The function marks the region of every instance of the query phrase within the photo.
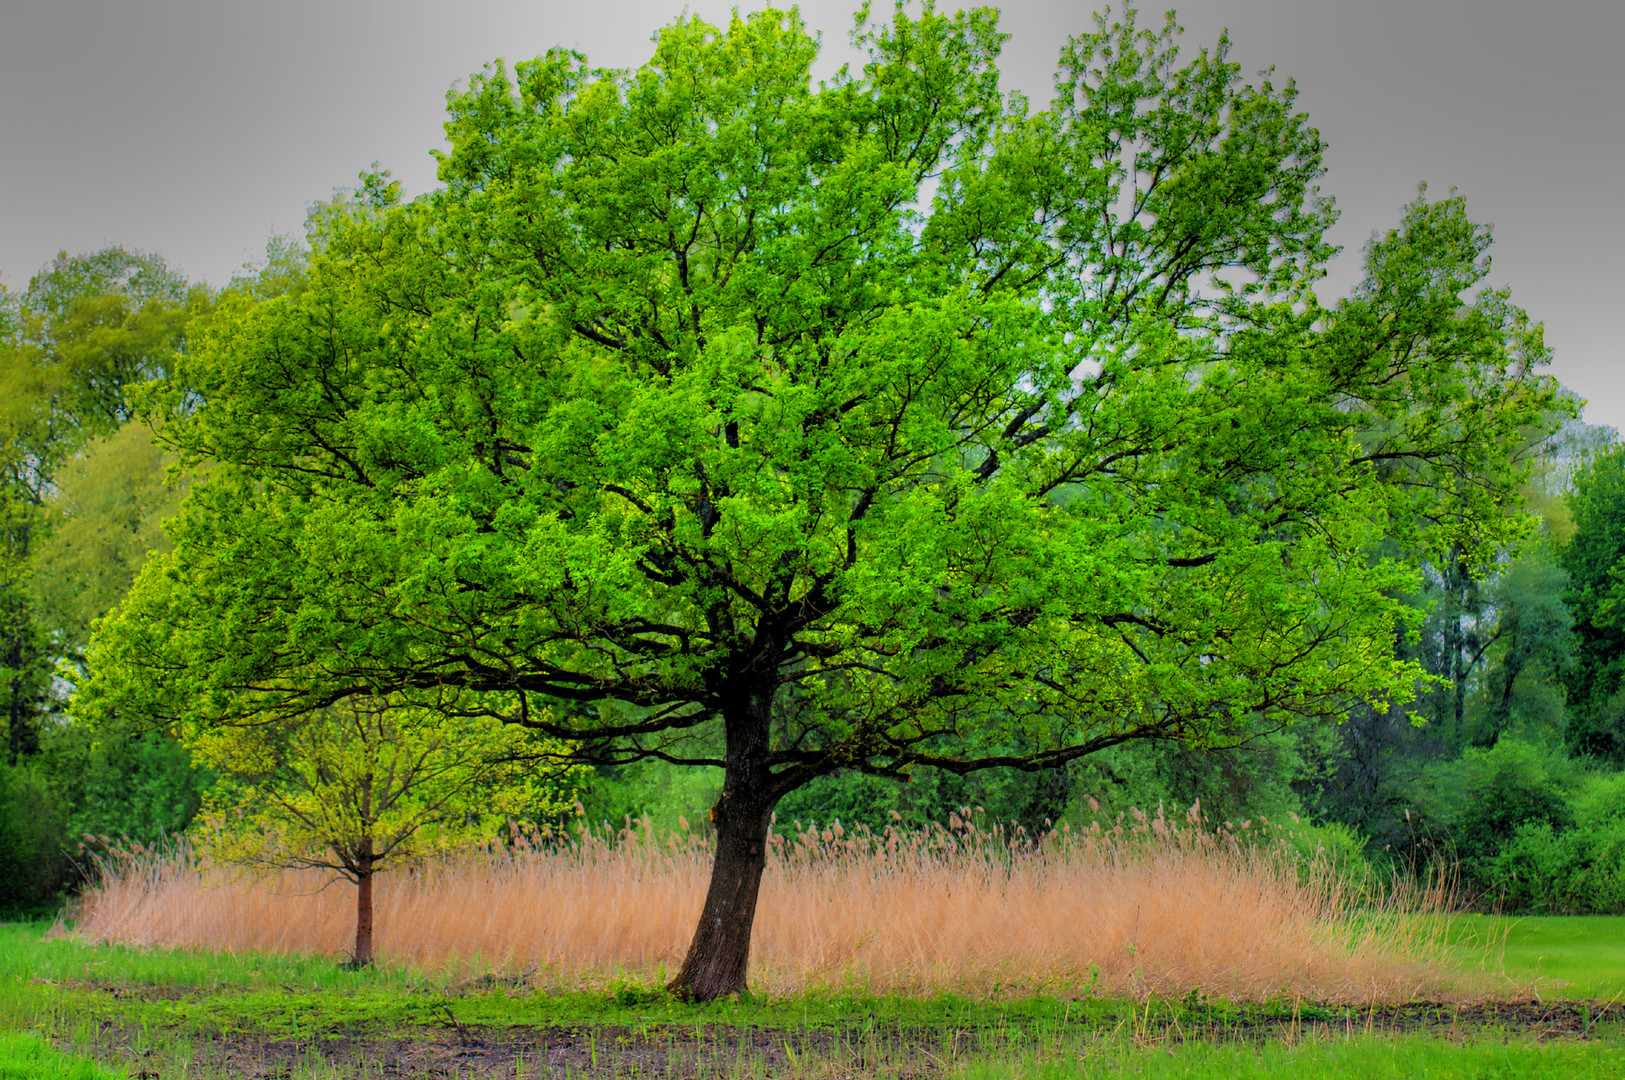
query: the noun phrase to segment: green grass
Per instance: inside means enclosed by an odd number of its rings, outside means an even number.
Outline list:
[[[538,995],[470,984],[457,973],[379,966],[359,971],[341,970],[332,959],[264,954],[242,955],[87,945],[71,940],[44,940],[45,923],[0,925],[0,1026],[29,1027],[40,1016],[108,1015],[125,1022],[197,1032],[250,1031],[272,1037],[298,1036],[315,1026],[396,1029],[442,1026],[448,1001],[462,1023],[499,1026],[515,1024],[728,1025],[783,1028],[856,1026],[1043,1029],[1075,1023],[1109,1027],[1138,1017],[1142,1008],[1125,1000],[1037,998],[991,1001],[946,994],[922,998],[815,989],[789,998],[728,998],[700,1006],[681,1003],[653,986],[630,981],[608,988]],[[1267,1014],[1291,1014],[1291,1002],[1252,1008]],[[1155,1005],[1152,1017],[1177,1015],[1180,1003]]]
[[[1356,1015],[1351,1037],[1343,1011],[1290,1002],[1249,1005],[1221,1001],[1137,1003],[1110,998],[990,1000],[951,996],[912,998],[816,990],[784,998],[733,999],[692,1007],[638,983],[566,993],[511,991],[500,982],[470,984],[461,973],[383,967],[344,971],[331,958],[196,953],[86,945],[70,940],[45,940],[45,923],[0,925],[0,1030],[27,1033],[0,1043],[0,1079],[103,1080],[126,1075],[51,1049],[48,1042],[111,1060],[139,1052],[165,1075],[217,1076],[189,1064],[206,1038],[231,1032],[262,1039],[310,1038],[341,1030],[410,1038],[447,1031],[446,1008],[466,1025],[713,1029],[763,1028],[792,1033],[831,1028],[856,1042],[904,1031],[942,1036],[944,1062],[960,1033],[975,1033],[987,1055],[958,1072],[962,1080],[1003,1077],[1061,1080],[1095,1077],[1414,1077],[1504,1080],[1521,1077],[1625,1076],[1625,1043],[1615,1021],[1584,1043],[1530,1043],[1525,1033],[1466,1028],[1467,1042],[1416,1034],[1362,1034]],[[1486,916],[1460,919],[1452,937],[1464,960],[1507,966],[1509,995],[1540,978],[1543,997],[1611,997],[1625,985],[1625,918],[1494,919]],[[1211,1038],[1181,1046],[1162,1042],[1172,1033]],[[315,1063],[295,1069],[297,1078],[329,1074]],[[108,1038],[125,1039],[124,1050],[111,1050]]]
[[[1469,916],[1459,918],[1451,936],[1461,955],[1492,970],[1504,969],[1509,993],[1534,991],[1543,999],[1625,999],[1625,916],[1531,916],[1519,917]]]
[[[0,1034],[0,1080],[111,1080],[128,1076],[124,1070],[109,1070],[86,1058],[59,1052],[43,1039],[30,1034]]]
[[[1625,916],[1549,916],[1514,919],[1508,933],[1505,960],[1507,972],[1527,971],[1546,981],[1563,984],[1554,988],[1563,997],[1607,999],[1625,996]]]
[[[1295,1044],[1229,1045],[1188,1044],[1171,1050],[1137,1048],[1119,1043],[1105,1045],[1096,1051],[1048,1062],[996,1060],[975,1064],[957,1074],[957,1080],[1091,1080],[1095,1077],[1200,1080],[1337,1080],[1517,1080],[1543,1078],[1558,1080],[1601,1080],[1625,1075],[1625,1045],[1553,1042],[1537,1043],[1491,1040],[1462,1043],[1420,1036],[1360,1037]]]

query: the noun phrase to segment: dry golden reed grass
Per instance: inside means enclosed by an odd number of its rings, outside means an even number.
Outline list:
[[[752,988],[770,995],[823,987],[885,992],[1186,994],[1192,990],[1247,1001],[1277,996],[1351,1003],[1457,998],[1474,992],[1445,960],[1439,891],[1373,900],[1351,895],[1323,863],[1304,875],[1278,844],[1239,841],[1228,833],[1136,814],[1139,820],[1029,844],[959,819],[926,832],[852,835],[835,825],[774,842],[762,888],[752,948]],[[381,876],[376,886],[378,954],[384,963],[525,973],[538,988],[573,988],[626,979],[654,983],[679,966],[699,912],[710,869],[710,852],[701,838],[655,835],[634,824],[613,837],[521,835],[517,844]],[[114,859],[82,909],[77,932],[92,940],[177,948],[341,954],[354,938],[354,887],[309,870],[252,877],[216,869],[184,852]]]

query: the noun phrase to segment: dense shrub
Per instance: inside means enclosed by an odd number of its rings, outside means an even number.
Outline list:
[[[121,837],[148,845],[167,839],[184,830],[197,812],[209,776],[194,766],[187,750],[174,738],[160,731],[135,734],[100,732],[72,722],[47,731],[35,767],[64,807],[71,808],[66,824],[70,835],[93,834]]]
[[[139,735],[99,733],[70,722],[46,728],[39,751],[14,767],[0,766],[0,910],[19,913],[47,913],[68,892],[78,890],[94,861],[83,857],[85,836],[125,839],[149,845],[174,837],[184,830],[196,812],[208,777],[194,768],[185,749],[174,739],[159,732]]]
[[[1543,822],[1558,830],[1573,823],[1573,813],[1564,790],[1564,779],[1551,755],[1529,744],[1505,738],[1490,750],[1468,749],[1460,761],[1463,801],[1452,835],[1458,855],[1470,867],[1493,859],[1523,825]]]
[[[1313,824],[1306,820],[1296,820],[1285,832],[1294,853],[1302,879],[1337,880],[1350,895],[1364,895],[1384,885],[1383,875],[1366,855],[1367,839],[1352,827],[1336,822]]]
[[[0,911],[11,913],[36,913],[57,903],[73,869],[67,855],[66,815],[58,799],[30,767],[0,765]]]
[[[1573,824],[1560,830],[1551,821],[1533,820],[1520,825],[1492,863],[1497,894],[1508,909],[1552,914],[1625,913],[1625,773],[1594,778],[1572,801]]]

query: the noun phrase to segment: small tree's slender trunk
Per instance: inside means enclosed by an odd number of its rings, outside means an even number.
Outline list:
[[[362,842],[356,861],[357,912],[355,943],[352,965],[358,968],[371,965],[374,958],[373,936],[374,918],[373,895],[374,864],[372,839],[369,837]]]
[[[716,831],[716,848],[712,874],[701,916],[682,967],[668,988],[684,1000],[703,1002],[745,990],[754,917],[765,860],[772,812],[778,798],[770,793],[772,778],[768,765],[772,689],[759,689],[723,712],[728,743],[723,791],[711,814]]]

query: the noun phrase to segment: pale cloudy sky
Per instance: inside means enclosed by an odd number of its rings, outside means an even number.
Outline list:
[[[374,159],[393,170],[411,195],[431,187],[446,89],[491,58],[524,59],[564,43],[603,66],[635,66],[648,56],[650,35],[684,9],[680,0],[496,0],[455,3],[439,0],[0,0],[0,282],[16,290],[59,249],[81,252],[116,243],[159,252],[190,277],[220,283],[263,250],[268,234],[299,230],[307,204],[347,185]],[[1333,238],[1346,246],[1322,299],[1332,299],[1358,277],[1358,250],[1373,230],[1390,226],[1422,180],[1437,194],[1459,187],[1474,217],[1496,225],[1493,280],[1546,325],[1560,380],[1590,400],[1585,419],[1625,428],[1625,349],[1615,329],[1625,311],[1625,209],[1619,185],[1625,170],[1625,65],[1616,56],[1625,36],[1625,2],[1604,0],[1192,0],[1179,7],[1188,49],[1210,43],[1228,26],[1245,72],[1269,66],[1298,81],[1303,106],[1329,143],[1327,189],[1344,213]],[[1057,52],[1065,38],[1092,25],[1091,4],[1013,0],[1003,5],[1006,86],[1045,102]],[[828,69],[846,59],[852,4],[818,0],[800,5],[804,19],[823,34]],[[722,0],[689,0],[688,10],[716,23],[734,6]]]

